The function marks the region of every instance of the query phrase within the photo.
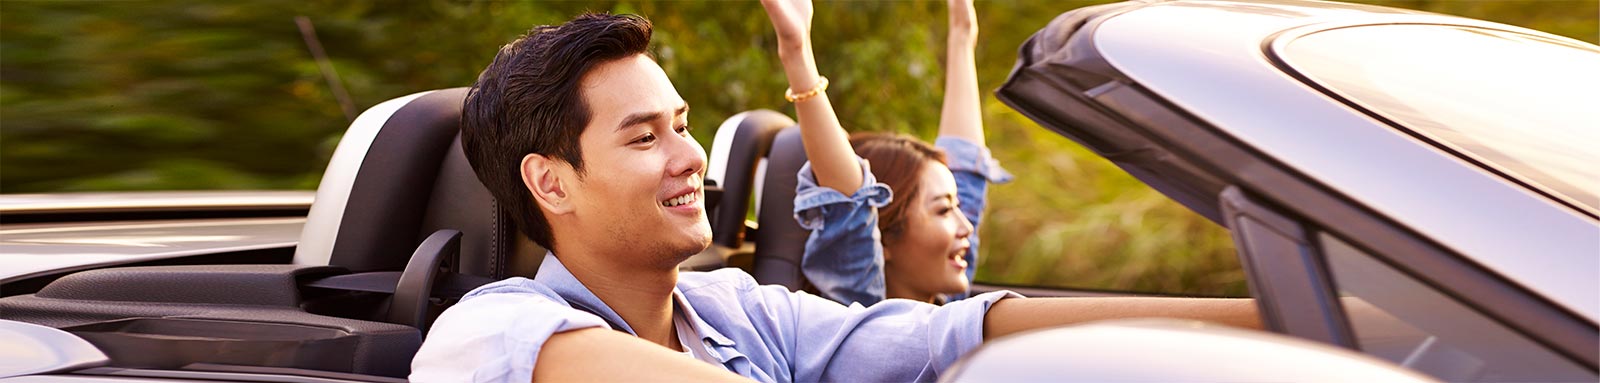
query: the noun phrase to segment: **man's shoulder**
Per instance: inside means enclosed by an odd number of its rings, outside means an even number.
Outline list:
[[[706,292],[719,291],[737,293],[747,293],[756,289],[759,285],[752,276],[741,269],[733,267],[727,267],[721,269],[704,272],[680,272],[678,279],[677,286],[682,293],[689,294],[693,292]]]
[[[507,277],[507,279],[495,280],[489,284],[481,285],[477,288],[472,288],[472,291],[461,297],[462,302],[479,296],[502,295],[536,295],[556,301],[560,296],[544,284],[539,284],[538,280],[528,279],[524,277]]]
[[[521,277],[513,277],[483,285],[474,289],[462,297],[461,304],[476,301],[481,304],[491,301],[520,300],[553,301],[562,301],[561,296],[549,287],[537,281]]]

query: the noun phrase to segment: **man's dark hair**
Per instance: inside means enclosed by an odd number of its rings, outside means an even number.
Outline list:
[[[463,149],[477,176],[526,236],[547,249],[553,249],[553,239],[548,221],[522,182],[519,170],[522,158],[529,154],[540,154],[568,163],[582,176],[584,167],[578,139],[592,116],[579,87],[582,76],[595,65],[645,53],[652,34],[652,24],[644,18],[631,15],[583,14],[559,26],[538,26],[514,41],[503,46],[469,91],[464,102],[461,123]]]

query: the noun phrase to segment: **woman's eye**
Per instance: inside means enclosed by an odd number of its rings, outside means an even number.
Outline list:
[[[648,133],[643,136],[633,141],[633,143],[638,143],[640,144],[645,143],[649,143],[653,142],[656,138],[653,134]]]
[[[953,209],[949,207],[942,207],[937,210],[938,215],[947,215],[952,212]]]

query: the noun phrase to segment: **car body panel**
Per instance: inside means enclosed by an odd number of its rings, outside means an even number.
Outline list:
[[[1138,84],[1247,145],[1334,190],[1594,322],[1600,320],[1600,282],[1593,272],[1600,269],[1599,221],[1460,159],[1348,107],[1276,68],[1262,48],[1281,32],[1310,25],[1349,25],[1352,8],[1219,1],[1159,3],[1108,19],[1095,31],[1094,42],[1107,61]],[[1451,17],[1409,14],[1365,15],[1359,23],[1443,23],[1469,25],[1498,25]],[[1518,222],[1533,230],[1506,231],[1504,222]],[[1184,44],[1172,44],[1172,35],[1185,35]],[[1230,97],[1218,97],[1218,89],[1228,89]],[[1425,176],[1430,182],[1414,182]]]
[[[1166,319],[1131,319],[1095,322],[1079,325],[1038,330],[989,341],[964,358],[943,375],[941,381],[1039,382],[1044,381],[1107,382],[1260,382],[1283,381],[1370,382],[1436,382],[1432,378],[1366,355],[1328,345],[1280,335],[1239,329],[1201,322]],[[1049,350],[1048,363],[1042,360],[1041,350]]]
[[[18,215],[78,213],[83,212],[98,214],[145,211],[218,211],[279,209],[286,210],[305,209],[313,204],[315,193],[307,191],[162,191],[158,192],[94,192],[38,194],[10,194],[0,195],[0,214],[12,218]]]
[[[306,218],[283,218],[239,218],[145,221],[121,221],[82,223],[48,223],[7,225],[0,228],[0,284],[45,274],[55,274],[101,267],[203,255],[254,250],[295,247]]]
[[[109,358],[92,344],[68,332],[49,327],[16,321],[0,320],[0,351],[0,355],[6,355],[6,363],[0,363],[0,377],[49,373],[101,366],[109,362]]]
[[[313,203],[314,193],[307,191],[180,191],[176,192],[111,192],[0,195],[0,213],[5,216],[0,232],[0,283],[9,283],[38,276],[53,275],[94,268],[208,255],[270,249],[291,249],[297,244],[308,207]]]

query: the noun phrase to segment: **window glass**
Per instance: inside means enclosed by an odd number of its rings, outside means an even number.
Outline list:
[[[1330,269],[1341,295],[1360,349],[1364,352],[1451,382],[1559,381],[1595,381],[1597,376],[1576,364],[1386,265],[1334,237],[1324,234],[1319,237]]]
[[[1600,166],[1600,145],[1600,107],[1600,52],[1595,47],[1524,34],[1477,28],[1427,25],[1386,25],[1345,28],[1315,33],[1293,40],[1280,55],[1295,69],[1350,100],[1444,146],[1451,148],[1569,202],[1600,211]]]
[[[991,185],[979,234],[980,255],[975,278],[976,283],[1055,289],[1210,296],[1249,296],[1245,276],[1228,231],[1146,185],[1117,166],[1064,137],[1034,125],[1019,114],[1013,113],[986,125],[993,154],[1016,178],[1012,183]]]

